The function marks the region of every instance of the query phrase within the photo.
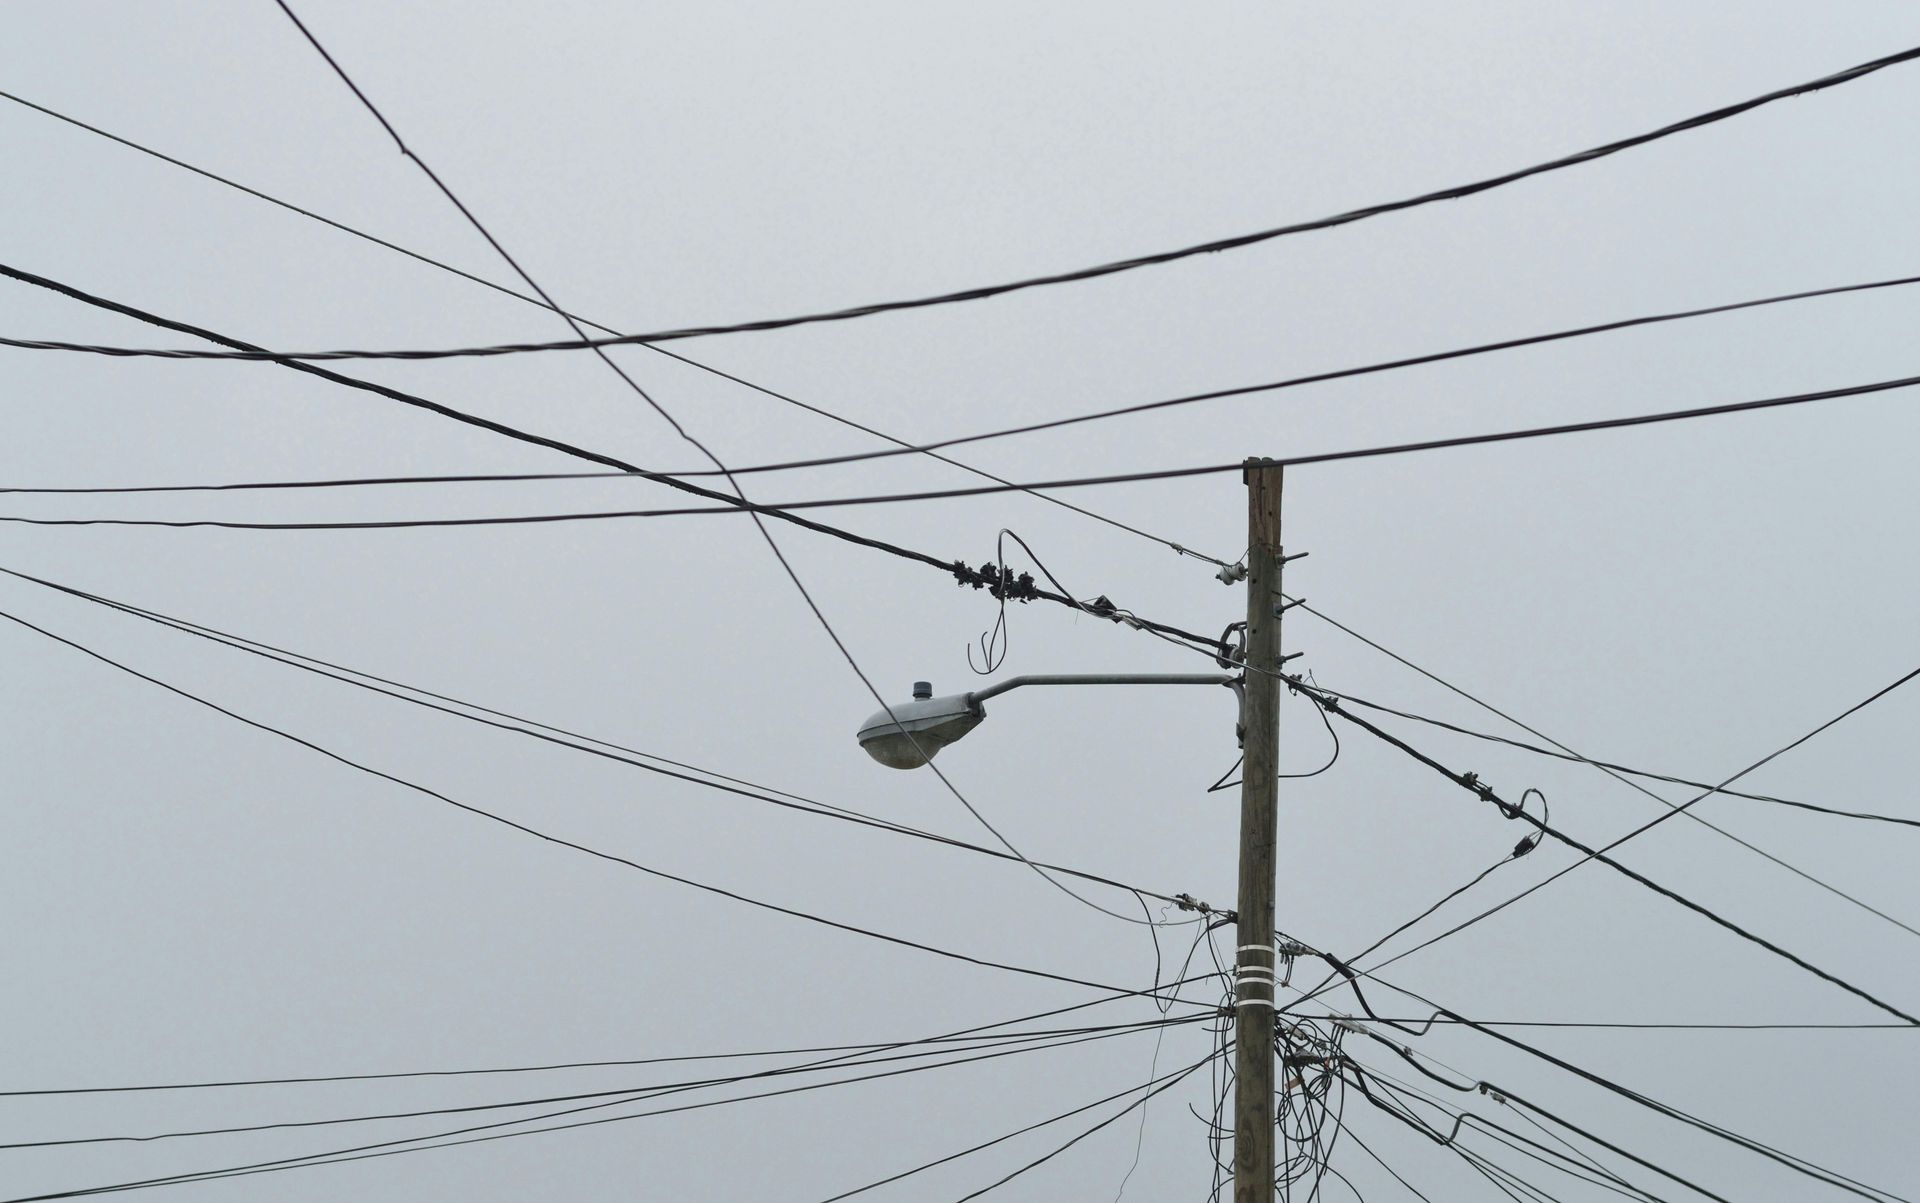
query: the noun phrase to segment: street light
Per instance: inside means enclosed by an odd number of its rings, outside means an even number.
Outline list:
[[[930,682],[915,682],[912,701],[881,709],[862,723],[857,735],[860,744],[878,763],[894,769],[913,769],[927,764],[943,748],[965,736],[985,718],[984,700],[1013,689],[1031,685],[1161,685],[1194,684],[1230,686],[1239,693],[1241,678],[1238,674],[1080,674],[1015,676],[978,691],[934,697]]]

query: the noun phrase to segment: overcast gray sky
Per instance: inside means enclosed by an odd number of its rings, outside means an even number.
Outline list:
[[[1523,166],[1909,47],[1920,19],[1904,4],[1390,5],[307,3],[301,15],[409,141],[564,306],[627,330],[775,316],[1057,271],[1339,211]],[[941,959],[731,903],[522,836],[214,714],[11,624],[0,624],[5,1089],[458,1068],[907,1039],[1088,1000],[1092,991]],[[1590,755],[1718,781],[1915,666],[1914,399],[1893,393],[1752,415],[1293,470],[1286,479],[1288,586],[1331,616]],[[896,435],[920,440],[1619,317],[1914,272],[1916,65],[1463,201],[1072,286],[833,325],[685,342],[675,350]],[[0,526],[0,564],[751,780],[968,839],[989,839],[932,776],[877,767],[851,738],[873,703],[745,519],[695,518],[339,533]],[[591,846],[785,906],[987,958],[1143,989],[1155,969],[1147,932],[1080,906],[1018,866],[788,812],[404,706],[9,580],[0,608],[368,765]],[[961,459],[1024,480],[1194,465],[1692,406],[1905,376],[1920,297],[1901,290],[1766,309],[981,444]],[[32,112],[3,105],[5,263],[270,347],[445,346],[566,336],[557,318]],[[821,1198],[1146,1080],[1149,1034],[781,1100],[159,1192],[198,1199]],[[268,0],[183,4],[16,0],[4,9],[0,88],[498,281],[509,274]],[[569,471],[577,462],[268,364],[186,363],[5,352],[0,485],[155,484],[410,473]],[[1175,690],[1011,694],[940,766],[1029,855],[1228,905],[1234,894],[1235,793],[1204,791],[1235,757],[1229,697]],[[1383,975],[1476,1018],[1652,1022],[1880,1022],[1886,1015],[1592,864]],[[1658,1098],[1896,1193],[1920,1188],[1910,1143],[1920,1036],[1889,1032],[1545,1031],[1523,1036]],[[1282,787],[1279,927],[1350,954],[1507,853],[1520,829],[1383,745],[1349,732],[1332,771]],[[949,559],[990,560],[999,528],[1015,529],[1073,591],[1206,632],[1244,614],[1207,563],[1019,494],[830,512],[822,518]],[[1621,859],[1901,1007],[1920,1006],[1915,936],[1682,819],[1633,842]],[[778,525],[774,534],[857,661],[887,694],[973,688],[965,650],[994,619],[992,600],[918,566]],[[698,1073],[698,1069],[0,1101],[0,1133],[20,1141],[307,1119],[609,1089]],[[439,401],[667,470],[701,467],[697,453],[587,354],[340,366]],[[461,516],[680,504],[659,485],[617,479],[310,493],[4,497],[0,513],[276,520]],[[1652,1116],[1477,1034],[1436,1031],[1418,1044],[1468,1077],[1495,1080],[1733,1199],[1844,1197]],[[1716,797],[1699,814],[1904,922],[1920,923],[1913,830]],[[6,1197],[284,1157],[461,1125],[432,1119],[194,1140],[0,1152]],[[1897,693],[1749,778],[1755,790],[1914,818],[1920,696]],[[685,427],[734,464],[872,449],[876,440],[636,347],[615,356]],[[1602,843],[1661,810],[1600,773],[1401,723],[1425,750],[1513,795],[1543,789],[1557,827]],[[1007,672],[1194,670],[1193,656],[1121,627],[1039,604],[1012,610]],[[1243,489],[1232,474],[1075,492],[1074,502],[1228,560],[1245,545]],[[1295,612],[1284,639],[1322,684],[1484,729],[1499,721],[1323,623]],[[1201,1199],[1208,1188],[1204,1073],[1152,1103],[1127,1199]],[[150,346],[188,340],[6,281],[0,333]],[[999,1192],[1006,1199],[1112,1198],[1140,1130],[1131,1116]],[[1352,1096],[1351,1130],[1435,1200],[1498,1197],[1485,1179]],[[765,499],[967,486],[959,469],[909,456],[755,481]],[[1066,1139],[1069,1123],[875,1192],[873,1198],[957,1199]],[[1570,863],[1551,843],[1426,923],[1428,935]],[[1286,764],[1321,764],[1327,735],[1296,699],[1282,719]],[[1333,1161],[1370,1200],[1402,1190],[1351,1143]],[[1209,1037],[1193,1026],[1166,1034],[1161,1072],[1200,1060]],[[1523,1171],[1569,1201],[1601,1194],[1537,1166]],[[1089,1012],[1091,1023],[1152,1018],[1143,1002]]]

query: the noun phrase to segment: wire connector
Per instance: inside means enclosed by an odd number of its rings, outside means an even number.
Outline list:
[[[1190,894],[1183,893],[1173,896],[1172,902],[1179,910],[1218,916],[1224,921],[1237,922],[1238,914],[1235,910],[1213,908],[1206,902],[1195,898]]]
[[[978,570],[969,567],[962,561],[956,561],[952,566],[952,572],[960,586],[986,590],[995,598],[1025,602],[1035,599],[1038,595],[1037,583],[1031,573],[1022,573],[1017,576],[993,562],[984,563]]]
[[[1475,772],[1465,772],[1458,777],[1458,783],[1473,792],[1483,800],[1493,803],[1499,807],[1508,818],[1517,817],[1518,811],[1498,797],[1492,786],[1481,781]]]

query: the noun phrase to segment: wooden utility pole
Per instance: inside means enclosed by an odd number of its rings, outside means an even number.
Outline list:
[[[1283,469],[1255,457],[1246,462],[1244,476],[1248,491],[1247,622],[1243,751],[1235,1001],[1236,1048],[1234,1174],[1234,1203],[1272,1203],[1275,1177],[1275,922],[1281,578],[1281,502]]]

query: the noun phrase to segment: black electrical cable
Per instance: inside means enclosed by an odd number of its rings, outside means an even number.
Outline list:
[[[543,309],[554,308],[536,296],[513,289],[281,199],[2,90],[0,97],[226,186],[472,282]],[[655,353],[904,448],[912,448],[909,442],[834,412],[663,347],[640,344]],[[1034,493],[1035,497],[1167,547],[1182,555],[1192,555],[1219,565],[1221,561],[1111,517],[1046,494]],[[925,455],[987,480],[1009,484],[1003,477],[930,450]],[[297,485],[291,487],[335,487],[348,484],[415,483],[419,478],[378,481],[336,481],[314,486]],[[569,312],[574,321],[611,335],[621,334],[617,329]],[[181,491],[201,486],[163,487],[158,489],[38,490],[29,491]],[[215,488],[290,487],[283,484],[268,483],[256,485],[211,486]]]
[[[1664,897],[1704,917],[1723,928],[1892,1015],[1918,1025],[1920,1018],[1825,970],[1786,949],[1613,859],[1602,849],[1592,848],[1496,797],[1491,788],[1466,775],[1456,773],[1384,730],[1339,706],[1336,700],[1329,706],[1330,697],[1290,677],[1302,692],[1346,719],[1454,782],[1499,806],[1503,812],[1526,821],[1542,833],[1583,854],[1586,860],[1595,860]],[[1757,767],[1850,714],[1920,673],[1918,668],[1910,674],[1751,767]],[[1643,827],[1605,847],[1612,848],[1648,827]],[[1659,817],[1654,823],[1681,812],[1677,809]]]
[[[1920,937],[1920,929],[1857,896],[1805,870],[1688,809],[1695,803],[1710,795],[1723,792],[1720,787],[1700,782],[1695,787],[1706,792],[1684,804],[1676,804],[1651,791],[1634,786],[1667,808],[1668,814],[1656,818],[1655,823],[1683,812],[1692,821],[1863,911],[1872,915],[1916,937]],[[1340,695],[1344,700],[1380,712],[1390,714],[1499,743],[1518,747],[1544,755],[1586,763],[1609,770],[1613,768],[1578,756],[1558,754],[1546,749],[1497,736],[1483,735],[1441,721],[1411,714],[1375,703]],[[1824,808],[1807,807],[1833,814],[1846,813]],[[1919,826],[1917,822],[1892,819],[1895,823],[1904,822]],[[1609,773],[1616,777],[1630,769]],[[1749,766],[1743,773],[1750,772],[1757,766]],[[1531,888],[1537,889],[1544,885],[1544,881]],[[1848,817],[1864,817],[1854,812]]]
[[[1186,1069],[1176,1077],[1149,1090],[1122,1109],[1076,1134],[1062,1144],[987,1185],[960,1197],[955,1203],[969,1203],[1062,1154],[1088,1137],[1118,1121],[1136,1109],[1142,1107],[1154,1097],[1175,1086],[1200,1068],[1216,1059],[1216,1054]]]
[[[292,361],[276,360],[281,366],[314,375],[340,385],[369,392],[471,426],[618,470],[622,474],[635,475],[711,499],[734,501],[725,493],[664,476],[611,456],[451,408],[410,393]],[[49,290],[78,301],[150,324],[192,335],[224,346],[260,350],[251,344],[82,291],[71,286],[0,263],[0,275]],[[801,519],[794,519],[799,525],[951,572],[952,564],[930,556]]]
[[[0,573],[235,650],[403,702],[652,773],[786,809],[903,835],[1003,860],[1019,860],[1009,853],[815,800],[589,736],[264,643],[1,566]],[[1041,862],[1047,869],[1177,905],[1188,906],[1179,898],[1077,869]]]
[[[1544,1145],[1487,1118],[1461,1109],[1444,1107],[1432,1096],[1412,1088],[1407,1084],[1370,1068],[1366,1071],[1375,1079],[1390,1082],[1439,1110],[1465,1119],[1491,1139],[1547,1167],[1582,1179],[1611,1192],[1653,1203],[1665,1203],[1659,1197],[1631,1183],[1610,1171],[1528,1117],[1521,1115],[1530,1123],[1601,1175],[1597,1178],[1567,1168],[1567,1158]],[[1348,1124],[1345,1130],[1353,1140],[1365,1147],[1357,1132]],[[1382,1165],[1390,1174],[1395,1172],[1382,1161]],[[1379,1162],[1378,1156],[1367,1150]]]
[[[1872,1031],[1895,1030],[1920,1031],[1920,1027],[1907,1023],[1870,1023],[1770,1022],[1749,1023],[1727,1022],[1550,1021],[1544,1020],[1475,1020],[1475,1026],[1495,1027],[1600,1030],[1727,1031]],[[1435,1024],[1461,1024],[1467,1022],[1435,1015],[1422,1018],[1382,1018],[1380,1022],[1398,1025]]]
[[[1547,757],[1653,780],[1708,791],[1723,796],[1770,803],[1832,816],[1920,827],[1920,819],[1841,809],[1770,795],[1719,787],[1707,782],[1618,764],[1462,726],[1444,720],[1378,703],[1341,690],[1330,690],[1345,704],[1359,705],[1367,709],[1432,726],[1475,739],[1495,743]]]
[[[755,508],[751,515],[756,530],[813,617],[848,666],[947,792],[996,840],[1050,886],[1090,909],[1132,925],[1141,921],[1089,899],[1035,864],[1013,844],[921,749],[917,737],[904,726],[827,617]],[[392,124],[285,1],[274,1],[304,38],[392,138],[403,155],[411,159],[445,197],[540,299],[583,341],[589,341],[581,324],[557,304],[420,155],[409,147]],[[735,495],[717,494],[731,505],[745,507],[750,504],[730,469],[704,442],[697,438],[610,356],[605,348],[595,346],[592,352],[624,385],[650,407],[685,441],[701,453],[713,466],[713,474],[724,477]]]
[[[439,484],[610,480],[635,478],[634,472],[602,472],[508,473],[481,473],[233,482],[213,484],[48,487],[34,486],[0,486],[0,494],[105,495],[198,492],[304,490]]]
[[[1610,1082],[1579,1067],[1565,1063],[1543,1051],[1513,1039],[1506,1036],[1499,1036],[1493,1032],[1485,1032],[1506,1042],[1541,1059],[1545,1059],[1551,1064],[1588,1079],[1608,1090],[1637,1103],[1671,1119],[1681,1120],[1706,1132],[1710,1132],[1719,1138],[1753,1151],[1759,1151],[1774,1161],[1778,1161],[1782,1164],[1815,1178],[1832,1186],[1841,1186],[1841,1190],[1851,1190],[1851,1193],[1860,1193],[1860,1190],[1854,1190],[1844,1184],[1852,1184],[1867,1191],[1874,1191],[1874,1195],[1883,1195],[1889,1199],[1899,1199],[1899,1195],[1892,1195],[1887,1191],[1878,1190],[1878,1188],[1871,1188],[1862,1182],[1858,1182],[1842,1174],[1837,1174],[1836,1170],[1829,1170],[1823,1167],[1819,1167],[1810,1161],[1784,1153],[1778,1149],[1757,1142],[1726,1128],[1722,1128],[1704,1120],[1700,1120],[1685,1113],[1649,1097],[1633,1092],[1614,1082]],[[1488,1082],[1452,1082],[1430,1071],[1415,1059],[1415,1052],[1406,1046],[1396,1046],[1373,1032],[1364,1032],[1369,1036],[1395,1053],[1420,1073],[1458,1092],[1472,1092],[1476,1090],[1481,1093],[1497,1099],[1503,1099],[1503,1089]],[[1354,990],[1354,995],[1369,1019],[1373,1019],[1376,1023],[1380,1023],[1401,1028],[1410,1034],[1418,1034],[1430,1028],[1439,1019],[1430,1019],[1420,1028],[1409,1028],[1409,1026],[1402,1026],[1402,1021],[1393,1021],[1374,1014],[1373,1010],[1357,986],[1357,981],[1348,970],[1342,967],[1342,975],[1348,975],[1348,981]],[[1546,1145],[1541,1145],[1508,1128],[1502,1126],[1468,1111],[1461,1111],[1458,1115],[1464,1120],[1472,1120],[1485,1128],[1497,1128],[1515,1138],[1557,1157],[1560,1157],[1550,1149],[1546,1149]],[[1406,988],[1375,977],[1375,980],[1384,986],[1402,993],[1433,1007],[1438,1007],[1438,1004]],[[1590,1161],[1590,1165],[1594,1166],[1624,1186],[1631,1186],[1623,1179],[1602,1167]],[[1480,1028],[1480,1023],[1461,1017],[1460,1021],[1466,1025]],[[1382,1074],[1370,1072],[1375,1076],[1382,1076]],[[1455,1124],[1455,1133],[1459,1128],[1459,1124]],[[1631,1189],[1645,1193],[1638,1188]],[[1368,978],[1374,975],[1367,975]],[[1660,1173],[1666,1170],[1659,1170]]]
[[[652,1110],[504,1132],[494,1130],[641,1101],[645,1096],[602,1102],[544,1114],[286,1158],[222,1168],[13,1198],[3,1203],[42,1203],[49,1200],[208,1181],[407,1154],[707,1109],[766,1098],[786,1096],[1001,1058],[1030,1050],[1018,1049],[991,1052],[943,1063],[919,1065],[882,1072]],[[484,1136],[467,1135],[476,1132],[492,1133]]]
[[[1168,1081],[1185,1077],[1219,1056],[1217,1051],[1207,1058],[1183,1070],[1176,1070],[1166,1075],[1152,1076],[1144,1085],[1130,1087],[1092,1102],[1055,1115],[910,1169],[850,1189],[823,1199],[818,1203],[835,1203],[954,1161],[1042,1128]]]
[[[1413,1114],[1410,1107],[1404,1112],[1384,1101],[1368,1083],[1381,1076],[1349,1057],[1344,1062],[1354,1075],[1353,1082],[1367,1102],[1427,1137],[1432,1142],[1471,1160],[1474,1155],[1458,1143],[1458,1136],[1464,1125],[1471,1123],[1476,1127],[1495,1128],[1500,1126],[1470,1111],[1438,1108],[1443,1114],[1451,1114],[1455,1121],[1451,1132],[1443,1134]],[[1599,1138],[1589,1137],[1635,1162],[1720,1203],[1732,1202],[1657,1164],[1620,1149]],[[1547,1156],[1528,1154],[1562,1172],[1582,1176],[1567,1165],[1580,1166],[1577,1161],[1509,1130],[1501,1129],[1518,1140],[1534,1147]],[[1613,1174],[1620,1185],[1648,1199],[1659,1198]]]
[[[1409,988],[1386,981],[1366,970],[1365,977],[1434,1009],[1436,1016],[1417,1028],[1378,1015],[1358,985],[1361,974],[1332,954],[1319,953],[1345,982],[1367,1019],[1413,1036],[1421,1035],[1443,1016],[1666,1117],[1708,1133],[1840,1189],[1910,1203],[1891,1192],[1867,1184],[1688,1113],[1558,1057],[1520,1039],[1466,1017]],[[1436,1076],[1415,1061],[1411,1049],[1384,1040],[1375,1033],[1367,1032],[1426,1075],[1456,1090],[1469,1090],[1484,1086],[1506,1093],[1505,1089],[1487,1083],[1457,1084]]]
[[[1486,909],[1371,967],[1375,969],[1383,968],[1448,938],[1507,908],[1584,864],[1594,856],[1589,856],[1568,865],[1519,892]],[[1867,911],[1909,932],[1915,931],[1910,925],[1819,879],[1755,847],[1756,852]],[[1707,792],[1691,800],[1686,806],[1718,791],[1715,787],[1706,786]],[[1671,809],[1663,818],[1679,812],[1682,808],[1661,799]],[[1598,851],[1604,852],[1638,832],[1631,833]],[[1695,820],[1720,831],[1704,819]],[[1754,847],[1732,836],[1745,847]]]
[[[148,1143],[169,1140],[331,1126],[514,1109],[619,1096],[625,1101],[813,1072],[838,1066],[860,1067],[952,1055],[957,1050],[947,1047],[922,1048],[911,1052],[878,1055],[903,1046],[880,1045],[828,1060],[749,1073],[640,1086],[635,1085],[496,1102],[330,1117],[323,1119],[273,1122],[133,1135],[113,1135],[0,1143],[0,1151],[120,1143]],[[1037,1051],[1210,1019],[1210,1014],[1050,1031],[1008,1033],[969,1040],[960,1051],[969,1053],[1002,1048]]]
[[[1408,1192],[1423,1203],[1434,1203],[1431,1199],[1409,1182],[1360,1138],[1350,1125],[1346,1125],[1347,1134],[1359,1147]]]
[[[1608,776],[1673,811],[1677,805],[1627,775],[1632,770],[1600,762],[1577,753],[1570,746],[1312,606],[1303,599],[1285,599],[1285,600],[1356,640],[1498,718],[1552,745],[1570,758],[1594,766]],[[1742,839],[1689,811],[1691,819],[1720,833],[1769,860],[1872,913],[1903,928],[1908,925]],[[1857,812],[1840,811],[1763,795],[1747,795],[1725,790],[1731,779],[1718,789],[1703,783],[1678,782],[1713,792],[1724,792],[1840,816],[1902,823],[1906,820]],[[1443,939],[1493,913],[1489,911],[1389,959],[1381,965],[1389,964]],[[1494,908],[1494,912],[1518,899],[1511,899]]]
[[[954,564],[790,515],[796,509],[847,507],[985,496],[1010,492],[1137,483],[1245,471],[1243,462],[1052,479],[1025,483],[763,503],[750,502],[688,484],[684,477],[721,474],[701,471],[666,474],[634,469],[630,473],[727,501],[728,505],[467,518],[346,522],[262,523],[112,519],[39,519],[7,516],[6,521],[59,525],[199,526],[273,530],[369,529],[516,524],[737,513],[773,516],[954,572]],[[1920,375],[1863,384],[1761,399],[1642,414],[1299,455],[1263,461],[1269,467],[1293,467],[1643,426],[1867,395],[1920,385]],[[1198,644],[1218,647],[1216,639],[1175,630],[1169,632]],[[1079,608],[1080,602],[1040,592],[1035,595]],[[728,477],[749,474],[754,468],[727,470]],[[435,406],[436,412],[459,413]],[[0,274],[11,274],[2,264]]]
[[[1519,858],[1511,854],[1488,866],[1466,882],[1450,891],[1411,918],[1401,923],[1373,942],[1351,959],[1357,962],[1440,909],[1447,903],[1458,897],[1483,881],[1494,872]]]
[[[1401,923],[1348,959],[1357,962],[1479,884],[1500,868],[1517,860],[1533,851],[1538,843],[1538,836],[1534,835],[1519,841],[1507,855],[1487,867],[1466,882],[1453,889],[1409,919]],[[1522,807],[1528,795],[1539,795],[1543,820],[1548,819],[1546,795],[1537,789],[1529,789],[1522,797]],[[1312,991],[1308,992],[1307,997],[1312,997],[1331,980],[1331,975]],[[1327,716],[1326,708],[1315,705],[1325,720]]]
[[[849,1053],[875,1052],[914,1045],[962,1041],[978,1033],[1069,1013],[1143,996],[1139,991],[1123,991],[1080,1003],[1050,1009],[934,1037],[867,1044],[818,1046],[747,1052],[684,1055],[631,1059],[568,1062],[458,1070],[424,1070],[271,1078],[232,1079],[116,1086],[11,1090],[0,1091],[0,1098],[39,1096],[108,1094],[430,1078],[537,1073],[580,1069],[623,1068],[699,1061],[762,1058],[820,1053]],[[1210,973],[1170,984],[1175,987],[1214,978]]]
[[[1346,1064],[1354,1075],[1353,1082],[1370,1105],[1392,1116],[1442,1149],[1459,1158],[1509,1199],[1523,1203],[1522,1196],[1514,1193],[1515,1187],[1530,1201],[1553,1200],[1554,1196],[1460,1141],[1460,1134],[1467,1121],[1481,1119],[1473,1113],[1436,1106],[1436,1110],[1455,1121],[1451,1131],[1444,1134],[1416,1114],[1411,1104],[1399,1098],[1379,1079],[1383,1078],[1348,1058]],[[1556,1170],[1590,1181],[1586,1176],[1520,1148],[1520,1152]],[[1643,1192],[1641,1197],[1659,1203],[1665,1202]]]
[[[1725,784],[1751,773],[1782,755],[1798,747],[1920,676],[1920,667],[1915,667],[1845,710],[1737,772]],[[1600,851],[1610,851],[1680,814],[1717,791],[1717,786],[1656,817],[1605,845]]]
[[[741,509],[752,506],[732,495],[645,469],[617,458],[461,411],[410,393],[307,364],[285,361],[280,366],[311,374],[346,387],[362,390],[500,435],[618,470],[619,475],[637,476]],[[0,263],[0,274],[136,320],[193,335],[225,346],[258,349],[239,340],[85,292],[72,286]],[[771,510],[757,510],[818,533],[928,566],[950,576],[965,565],[795,515],[772,514]],[[1209,647],[1214,642],[1204,636],[1142,619],[1137,622],[1145,628]],[[1072,599],[1038,590],[1035,598],[1078,608]]]
[[[407,779],[359,763],[287,731],[247,717],[145,673],[4,611],[0,611],[0,617],[69,647],[114,668],[254,728],[316,752],[343,765],[403,787],[536,838],[663,879],[769,911],[954,960],[1103,991],[1114,991],[1115,987],[1048,971],[987,960],[774,904],[668,872],[527,826],[514,820],[455,799]]]
[[[1506,173],[1389,202],[1378,203],[1334,215],[1084,268],[951,292],[779,318],[681,328],[609,338],[430,351],[349,351],[316,353],[305,357],[418,359],[607,347],[635,343],[653,343],[722,334],[771,330],[982,299],[1034,288],[1076,282],[1252,245],[1287,236],[1328,229],[1403,210],[1477,194],[1532,177],[1587,163],[1677,134],[1716,123],[1780,100],[1831,88],[1920,57],[1920,46],[1863,63],[1828,75],[1690,117],[1649,131]],[[408,154],[418,162],[389,124],[315,40],[328,62]]]
[[[1429,1092],[1348,1058],[1348,1064],[1377,1082],[1392,1084],[1388,1093],[1397,1092],[1395,1099],[1412,1115],[1413,1108],[1397,1095],[1405,1095],[1425,1103],[1454,1122],[1446,1140],[1457,1145],[1460,1132],[1474,1129],[1550,1168],[1617,1193],[1660,1203],[1659,1197],[1611,1170],[1518,1110],[1510,1108],[1567,1151],[1563,1154],[1500,1123],[1462,1107],[1448,1105]],[[1485,1083],[1463,1085],[1445,1081],[1420,1065],[1409,1048],[1387,1046],[1425,1076],[1457,1091],[1471,1092]],[[1482,1088],[1478,1092],[1504,1105],[1504,1095]]]

